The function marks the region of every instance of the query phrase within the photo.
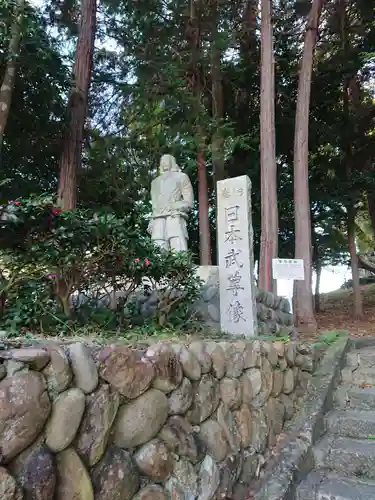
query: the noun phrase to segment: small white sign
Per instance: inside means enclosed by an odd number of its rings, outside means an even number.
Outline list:
[[[277,258],[272,260],[272,268],[273,278],[277,280],[304,280],[304,264],[303,259],[281,259]]]

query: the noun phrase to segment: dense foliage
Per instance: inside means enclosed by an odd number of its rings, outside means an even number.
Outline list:
[[[112,214],[98,214],[87,209],[79,209],[69,212],[63,212],[47,197],[14,200],[4,209],[0,223],[1,279],[0,295],[2,299],[1,321],[16,331],[22,328],[40,329],[48,331],[63,324],[71,328],[73,324],[101,323],[109,329],[134,326],[140,319],[134,312],[136,293],[155,294],[157,305],[154,312],[148,319],[154,326],[186,326],[187,320],[193,320],[193,315],[190,306],[197,300],[200,286],[190,254],[165,252],[155,247],[149,238],[144,237],[128,217],[119,218]]]

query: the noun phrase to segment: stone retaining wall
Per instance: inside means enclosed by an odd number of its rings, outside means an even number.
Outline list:
[[[258,335],[272,335],[289,336],[294,339],[295,334],[294,321],[293,316],[290,311],[290,305],[288,300],[271,293],[256,288],[256,300],[258,327]],[[207,326],[220,329],[220,293],[218,283],[212,282],[204,285],[202,293],[202,297],[197,307],[201,318],[205,322]]]
[[[282,431],[284,422],[292,417],[298,397],[304,394],[314,367],[313,354],[308,346],[294,343],[230,342],[195,341],[188,346],[165,342],[143,349],[132,349],[120,344],[101,347],[76,343],[65,346],[49,343],[33,347],[0,351],[0,500],[94,500],[168,500],[205,500],[229,498],[243,498],[252,480],[259,475],[277,435]]]
[[[257,294],[256,298],[257,304],[258,334],[261,335],[280,335],[293,337],[295,334],[294,321],[293,316],[290,311],[291,310],[289,301],[285,298],[280,297],[274,294],[257,289]]]

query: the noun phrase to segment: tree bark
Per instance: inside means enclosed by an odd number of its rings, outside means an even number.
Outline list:
[[[212,139],[212,158],[214,178],[214,186],[216,191],[216,183],[225,178],[224,161],[224,142],[221,130],[223,115],[223,89],[221,67],[221,50],[218,44],[217,38],[218,36],[217,24],[218,20],[218,11],[217,0],[215,0],[213,6],[213,21],[212,44],[211,66],[212,82],[212,114],[215,124],[215,130]]]
[[[276,281],[272,279],[272,259],[277,257],[278,247],[278,219],[277,196],[277,170],[275,146],[275,87],[273,41],[273,36],[271,10],[271,0],[262,0],[261,5],[261,86],[260,109],[260,144],[261,150],[260,154],[261,168],[261,233],[259,279],[259,286],[265,291],[276,291]]]
[[[188,37],[190,41],[191,47],[192,85],[192,90],[194,97],[194,111],[196,124],[197,160],[198,194],[198,212],[200,245],[200,265],[211,265],[211,244],[209,218],[209,206],[208,191],[207,172],[204,151],[205,145],[203,140],[204,134],[200,124],[200,120],[202,89],[200,61],[200,51],[201,39],[200,26],[197,11],[197,6],[199,7],[199,0],[190,0],[190,14],[188,30]]]
[[[17,2],[14,14],[14,20],[11,27],[10,39],[7,57],[8,59],[2,84],[0,88],[0,151],[1,151],[4,139],[4,135],[10,109],[14,89],[15,85],[17,64],[17,57],[20,48],[21,34],[21,24],[23,16],[23,11],[25,4],[24,0],[17,0]]]
[[[367,194],[368,207],[368,211],[374,236],[375,238],[375,192],[374,190],[370,190]]]
[[[68,121],[66,133],[63,143],[63,147],[59,162],[60,175],[58,189],[58,200],[59,204],[63,210],[73,210],[76,206],[77,194],[76,177],[77,171],[81,165],[82,146],[84,134],[84,129],[87,113],[88,95],[92,71],[95,36],[96,24],[96,0],[81,0],[80,26],[78,36],[74,69],[73,73],[74,75],[73,88],[70,95],[67,108]]]
[[[314,296],[315,302],[315,312],[319,312],[321,311],[320,302],[320,285],[322,268],[319,261],[316,264],[316,275],[315,292]]]
[[[307,23],[301,68],[300,68],[296,115],[294,149],[294,193],[295,215],[295,257],[304,261],[305,280],[296,282],[294,287],[295,303],[295,321],[298,330],[302,332],[316,332],[317,326],[313,308],[312,285],[312,259],[311,236],[311,223],[308,170],[308,151],[309,117],[313,56],[317,35],[321,11],[326,0],[313,0]]]
[[[359,270],[357,254],[355,242],[355,213],[353,210],[349,210],[347,218],[347,231],[348,245],[350,256],[351,261],[352,281],[353,285],[354,307],[354,317],[357,319],[363,319],[363,309],[362,296],[360,287]]]
[[[203,152],[199,149],[197,156],[198,180],[198,188],[199,210],[198,208],[199,222],[200,248],[200,261],[201,265],[211,265],[212,262],[211,257],[211,242],[210,237],[209,212],[208,194],[207,175],[205,158]]]

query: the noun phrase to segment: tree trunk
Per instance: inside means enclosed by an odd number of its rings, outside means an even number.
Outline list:
[[[205,144],[202,138],[204,134],[200,124],[202,89],[200,59],[200,26],[197,11],[197,6],[199,7],[199,0],[190,0],[190,16],[188,30],[188,36],[191,46],[192,85],[192,90],[194,97],[194,116],[196,123],[195,131],[197,143],[197,160],[198,194],[198,210],[200,245],[200,265],[211,265],[211,244],[209,218],[209,209],[208,188],[206,162],[204,152]]]
[[[321,11],[325,0],[313,0],[307,23],[302,61],[299,77],[295,129],[294,152],[294,193],[295,215],[295,257],[304,261],[305,280],[296,282],[294,287],[295,303],[295,319],[298,330],[305,332],[316,332],[317,326],[313,308],[312,287],[312,272],[311,223],[308,170],[308,151],[309,117],[313,56],[317,35]]]
[[[374,236],[375,238],[375,192],[374,190],[370,190],[367,194],[368,207],[368,211]]]
[[[360,287],[359,272],[358,262],[355,241],[355,214],[354,210],[348,210],[347,225],[347,230],[348,246],[350,255],[353,287],[354,305],[354,317],[357,319],[363,319],[363,309],[362,296]]]
[[[63,210],[73,210],[76,206],[77,191],[76,180],[76,174],[81,165],[82,146],[84,134],[84,129],[87,113],[88,94],[91,79],[96,25],[96,0],[81,0],[80,26],[77,43],[74,72],[73,88],[69,99],[67,112],[68,120],[66,135],[63,142],[63,147],[59,163],[60,174],[58,190],[58,200],[59,204]]]
[[[223,117],[223,88],[221,66],[221,59],[222,51],[218,42],[218,25],[219,19],[218,0],[213,0],[212,9],[212,43],[211,64],[212,86],[212,116],[215,123],[215,130],[212,139],[212,157],[214,181],[214,188],[216,192],[216,183],[225,178],[224,163],[224,142],[221,130]]]
[[[320,302],[320,285],[322,268],[319,261],[316,264],[316,275],[315,294],[314,296],[315,300],[315,312],[319,312],[321,311]]]
[[[211,265],[212,262],[211,257],[211,252],[210,229],[208,212],[209,214],[208,192],[206,164],[203,152],[199,149],[197,156],[198,180],[198,192],[199,206],[198,210],[199,220],[200,250],[200,265]]]
[[[23,16],[24,0],[17,0],[17,2],[14,14],[14,20],[11,27],[10,39],[7,57],[8,60],[5,68],[5,72],[2,84],[0,88],[0,151],[1,151],[4,139],[5,128],[7,123],[14,89],[16,76],[17,56],[19,52],[21,36],[21,24]]]
[[[273,41],[271,10],[271,0],[262,0],[261,5],[261,76],[260,129],[261,151],[260,155],[261,167],[261,233],[259,279],[259,287],[267,291],[275,291],[276,284],[272,277],[272,259],[277,257],[278,247],[278,220],[277,197],[277,169],[275,147],[275,87]]]

